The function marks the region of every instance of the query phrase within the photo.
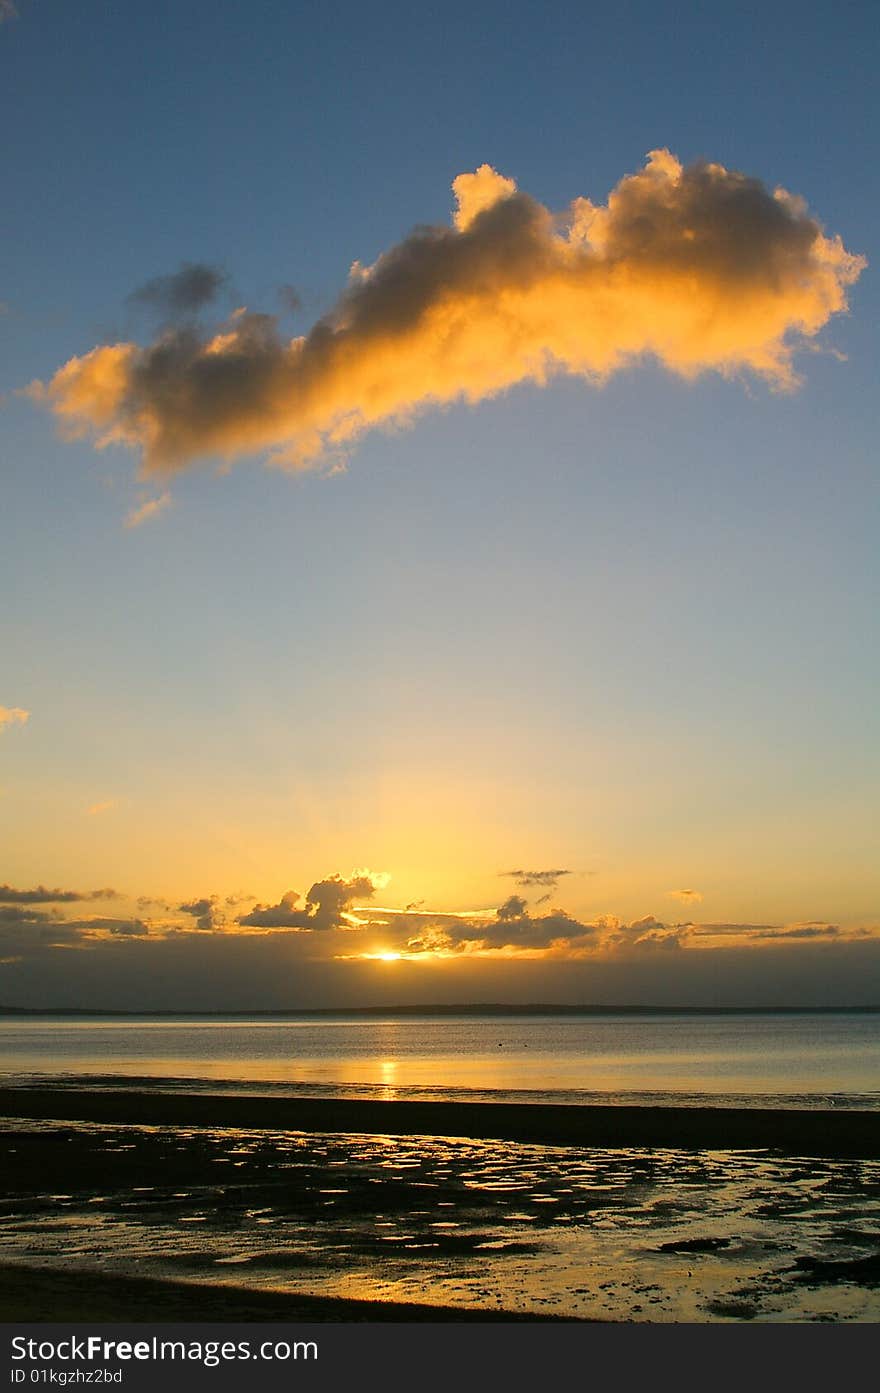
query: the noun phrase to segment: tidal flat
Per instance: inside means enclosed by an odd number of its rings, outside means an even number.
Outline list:
[[[248,1289],[257,1305],[271,1294],[333,1302],[407,1303],[417,1309],[452,1308],[466,1318],[480,1312],[618,1321],[877,1321],[880,1317],[880,1160],[855,1157],[804,1157],[767,1149],[742,1150],[548,1145],[496,1139],[198,1126],[8,1119],[2,1123],[4,1195],[0,1209],[3,1261],[31,1274],[81,1276],[82,1319],[88,1318],[90,1297],[107,1278],[174,1281],[196,1301],[219,1291]]]

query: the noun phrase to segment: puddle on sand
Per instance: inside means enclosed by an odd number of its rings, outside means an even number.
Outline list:
[[[880,1163],[792,1158],[767,1153],[549,1147],[495,1141],[181,1128],[116,1127],[8,1121],[2,1136],[6,1196],[0,1204],[0,1234],[8,1261],[94,1268],[323,1294],[643,1321],[880,1320]]]

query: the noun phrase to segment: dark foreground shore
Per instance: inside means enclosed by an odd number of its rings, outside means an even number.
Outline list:
[[[0,1263],[0,1320],[7,1322],[175,1322],[394,1322],[521,1322],[525,1320],[574,1320],[570,1317],[549,1317],[533,1313],[480,1310],[402,1302],[355,1300],[225,1286],[105,1274],[80,1270],[70,1272]]]
[[[628,1130],[612,1107],[571,1119],[576,1109],[357,1104],[304,1100],[102,1092],[57,1088],[6,1092],[0,1117],[0,1320],[408,1321],[567,1318],[607,1321],[804,1320],[876,1321],[880,1312],[880,1162],[865,1154],[875,1149],[877,1114],[848,1136],[859,1117],[808,1114],[812,1129],[751,1129],[752,1149],[731,1147],[730,1128],[717,1137],[692,1110],[631,1109]],[[709,1109],[710,1122],[735,1123],[739,1114]],[[560,1142],[567,1119],[574,1144]],[[794,1134],[798,1149],[779,1149]]]
[[[167,1094],[143,1091],[54,1088],[0,1088],[0,1117],[158,1126],[200,1126],[216,1128],[269,1128],[306,1132],[497,1139],[536,1144],[611,1148],[644,1147],[725,1150],[771,1149],[802,1156],[880,1159],[880,1111],[833,1111],[682,1107],[432,1102]]]

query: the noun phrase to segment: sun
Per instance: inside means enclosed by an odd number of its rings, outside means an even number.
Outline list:
[[[400,952],[388,950],[375,954],[376,959],[383,962],[395,962],[400,961],[402,956]]]

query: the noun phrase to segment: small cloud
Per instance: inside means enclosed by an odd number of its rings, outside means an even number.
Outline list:
[[[172,499],[170,492],[166,491],[154,498],[143,498],[139,505],[131,509],[124,520],[125,529],[133,529],[156,517],[170,506]]]
[[[0,905],[0,924],[4,925],[15,924],[44,924],[48,922],[50,917],[45,911],[22,907],[17,903]]]
[[[239,917],[238,923],[245,926],[272,928],[309,928],[309,916],[306,910],[295,908],[302,897],[299,892],[291,889],[283,894],[277,905],[256,904],[250,913]]]
[[[703,901],[703,894],[694,888],[682,888],[668,891],[668,895],[685,903],[697,903]]]
[[[497,917],[499,921],[505,922],[521,918],[525,915],[527,908],[527,902],[521,896],[511,895],[497,910]]]
[[[138,909],[143,912],[152,909],[157,909],[167,913],[172,911],[172,906],[165,898],[146,895],[138,896],[136,903]]]
[[[239,924],[250,927],[299,929],[308,931],[352,928],[352,922],[349,910],[357,902],[371,898],[377,889],[391,878],[385,873],[364,869],[353,873],[347,881],[337,874],[313,884],[309,891],[303,908],[297,907],[301,897],[297,891],[289,890],[276,905],[256,905],[250,913],[239,918]]]
[[[116,807],[117,803],[117,799],[108,799],[94,804],[88,807],[85,811],[88,817],[98,816]]]
[[[354,869],[351,874],[351,879],[364,880],[368,882],[374,891],[386,888],[392,879],[391,874],[385,871],[376,871],[366,867]]]
[[[74,926],[88,936],[109,934],[113,936],[132,937],[145,937],[150,933],[149,926],[141,919],[131,919],[125,920],[97,918],[90,920],[76,921]]]
[[[0,887],[0,905],[17,905],[47,903],[65,903],[119,898],[116,891],[110,888],[103,888],[87,892],[78,892],[57,888],[51,889],[41,885],[32,889],[22,890],[3,883]]]
[[[129,302],[145,306],[157,312],[167,321],[190,317],[215,300],[219,292],[228,280],[228,275],[217,267],[202,263],[184,262],[176,273],[153,278],[130,294]]]
[[[31,713],[27,710],[19,707],[11,708],[0,706],[0,733],[8,726],[19,724],[25,724],[29,719]]]
[[[706,922],[692,926],[695,938],[747,938],[758,934],[763,931],[774,931],[777,926],[765,924],[733,923],[723,922]]]
[[[178,907],[179,911],[192,916],[195,920],[195,928],[200,931],[207,932],[215,932],[220,931],[225,927],[226,921],[216,895],[182,903]]]
[[[764,924],[709,923],[690,926],[693,936],[701,940],[715,941],[728,939],[748,943],[756,943],[768,941],[800,941],[825,940],[847,942],[862,938],[877,936],[877,926],[864,925],[847,928],[822,920],[802,921],[778,925]]]
[[[581,923],[562,911],[538,916],[530,914],[525,898],[512,894],[495,912],[494,918],[467,920],[454,915],[437,914],[429,917],[433,922],[425,923],[404,915],[397,925],[398,931],[408,935],[403,946],[407,955],[475,953],[479,955],[525,953],[532,955],[578,956],[595,945],[598,930],[596,925]]]
[[[766,929],[755,935],[758,939],[778,939],[801,940],[837,938],[841,933],[840,926],[820,921],[811,921],[783,926],[779,928]]]
[[[676,950],[681,949],[692,934],[692,926],[688,924],[670,925],[658,920],[652,914],[628,924],[621,923],[609,917],[604,922],[603,948],[611,953],[637,951]]]
[[[137,919],[123,921],[108,921],[110,933],[123,936],[147,936],[150,932],[149,927],[144,921]]]
[[[500,873],[502,876],[514,878],[517,885],[523,888],[535,886],[551,889],[556,889],[560,878],[572,874],[568,869],[530,870],[518,869]]]

